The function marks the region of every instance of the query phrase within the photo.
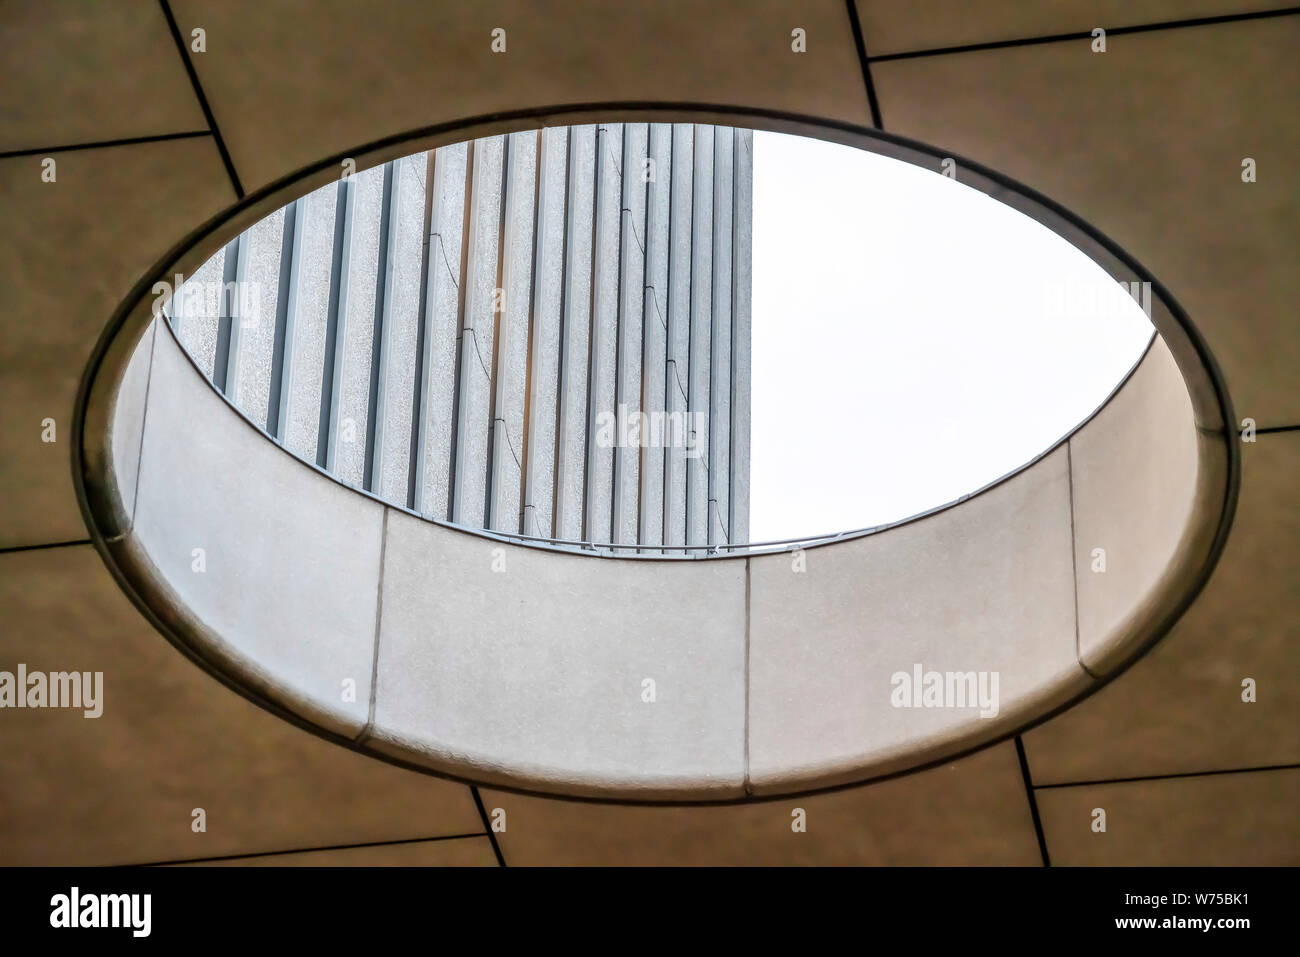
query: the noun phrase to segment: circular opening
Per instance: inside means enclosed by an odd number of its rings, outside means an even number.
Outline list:
[[[870,531],[753,549],[707,538],[752,490],[733,454],[712,458],[725,421],[735,438],[735,395],[758,385],[757,181],[741,161],[763,137],[746,127],[804,131],[941,171],[947,157],[867,131],[759,114],[681,116],[621,109],[517,133],[534,115],[467,124],[462,133],[422,133],[418,145],[437,148],[431,156],[390,144],[356,164],[363,171],[335,180],[333,163],[248,201],[185,241],[113,318],[88,367],[77,424],[77,469],[88,525],[125,590],[175,645],[246,697],[331,740],[404,765],[477,783],[610,801],[739,801],[845,785],[928,767],[1017,732],[1078,700],[1130,664],[1164,634],[1209,574],[1227,531],[1237,464],[1222,387],[1186,318],[1146,272],[1075,217],[994,174],[961,162],[946,189],[974,188],[1052,228],[1095,262],[1160,331],[1120,383],[1125,363],[1075,382],[1054,444],[1049,418],[1014,454],[1032,457],[946,507]],[[632,398],[633,360],[658,369],[646,302],[661,308],[666,397],[669,355],[685,339],[684,411],[707,410],[710,439],[661,448],[662,542],[617,541],[632,501],[642,535],[647,488],[641,443],[603,442],[589,394]],[[553,503],[572,492],[584,530],[597,518],[610,538],[538,543],[523,533],[493,530],[491,517],[527,505],[531,464],[561,461],[565,444],[556,436],[551,460],[534,423],[537,370],[553,365],[558,423],[565,394],[582,397],[572,461],[612,463],[604,481],[552,484]],[[210,337],[168,280],[224,252]],[[485,529],[456,517],[429,519],[410,495],[484,502]],[[634,175],[643,132],[647,160],[668,136],[666,207],[659,184]],[[875,279],[868,290],[905,313],[931,295]],[[585,331],[586,361],[565,362],[537,343]],[[976,694],[929,707],[930,672]],[[425,472],[437,448],[427,430],[458,451],[430,483]],[[433,418],[430,386],[451,391],[449,418]],[[887,311],[858,316],[872,335],[893,332]],[[599,269],[601,237],[631,237]],[[705,536],[667,541],[670,514],[685,534],[699,520]],[[588,236],[586,270],[570,268],[576,237]],[[458,320],[459,336],[434,336],[431,317]],[[814,285],[827,257],[814,257],[802,274]],[[750,365],[736,348],[749,315]],[[1095,574],[1099,546],[1119,574]],[[509,304],[523,300],[532,308],[517,326]],[[684,196],[693,201],[676,230],[671,217]],[[640,267],[651,278],[640,287],[620,281]],[[691,362],[707,330],[708,361]],[[743,561],[667,560],[737,554]],[[585,301],[586,322],[563,323]],[[449,348],[441,365],[429,356],[437,343]],[[1062,363],[1048,378],[1065,381],[1073,371]]]

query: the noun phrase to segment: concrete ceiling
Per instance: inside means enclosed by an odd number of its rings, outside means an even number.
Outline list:
[[[104,670],[107,705],[95,722],[65,711],[0,711],[0,863],[141,863],[226,859],[265,863],[856,863],[1161,864],[1300,863],[1300,655],[1297,651],[1300,434],[1300,324],[1295,320],[1300,252],[1299,132],[1292,118],[1300,90],[1300,14],[1260,2],[1056,3],[858,2],[864,63],[844,0],[737,2],[572,3],[562,19],[521,0],[457,6],[118,0],[28,10],[15,3],[0,9],[0,210],[0,287],[6,290],[0,351],[0,668]],[[258,709],[195,668],[154,632],[119,590],[88,540],[70,479],[71,416],[77,385],[96,337],[128,290],[173,243],[238,198],[314,161],[412,128],[501,109],[620,99],[767,107],[885,128],[987,164],[1047,194],[1122,244],[1177,296],[1223,366],[1238,414],[1267,430],[1245,445],[1238,517],[1215,576],[1172,633],[1146,658],[1092,698],[1031,732],[947,766],[862,788],[746,807],[640,808],[575,803],[481,791],[389,766],[328,744]],[[206,53],[182,53],[192,29],[206,30]],[[488,814],[504,808],[508,830],[488,836]],[[1092,26],[1108,29],[1107,52],[1090,51]],[[490,52],[492,28],[507,29],[507,53]],[[790,52],[790,31],[807,30],[807,53]],[[1241,182],[1242,158],[1257,160],[1258,182]],[[794,806],[808,811],[807,833],[790,830]],[[1094,807],[1107,809],[1107,833],[1090,831]],[[1244,677],[1258,682],[1257,702],[1240,701]],[[41,182],[43,158],[57,160],[57,181]],[[44,418],[57,420],[57,442],[41,442]],[[207,832],[190,829],[196,807],[207,811]]]

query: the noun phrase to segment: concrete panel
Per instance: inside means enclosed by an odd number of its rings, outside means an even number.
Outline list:
[[[739,806],[674,808],[600,806],[482,791],[486,809],[505,809],[507,829],[497,837],[507,865],[637,865],[641,866],[724,865],[996,865],[1035,866],[1041,861],[1013,743],[1005,743],[949,765],[875,785],[814,796]],[[794,808],[805,810],[807,830],[797,834],[791,827]]]
[[[587,447],[585,540],[601,543],[612,542],[614,448],[609,441],[601,441],[598,434],[601,416],[613,416],[616,412],[620,260],[621,244],[624,240],[622,205],[622,161],[623,125],[606,123],[599,126],[596,147],[596,185],[592,297],[590,377],[588,392],[587,428],[590,436]]]
[[[827,785],[907,767],[926,757],[937,758],[960,742],[971,744],[1006,730],[1082,689],[1088,680],[1075,658],[1067,457],[1062,447],[1019,475],[953,508],[873,536],[799,553],[750,558],[749,774],[757,794],[810,784]],[[918,665],[926,672],[975,672],[997,703],[997,714],[980,718],[981,709],[945,699],[941,708],[897,698],[896,673],[909,678]]]
[[[1118,664],[1133,636],[1143,627],[1150,610],[1152,593],[1169,578],[1171,563],[1193,517],[1198,470],[1198,439],[1190,399],[1169,349],[1158,337],[1137,369],[1110,403],[1069,439],[1071,470],[1080,659],[1096,674]]]
[[[442,520],[449,518],[451,452],[455,439],[456,364],[459,349],[462,246],[466,214],[467,144],[456,144],[432,152],[431,197],[425,313],[424,376],[421,395],[423,439],[417,452],[420,487],[417,491],[416,509],[426,516]]]
[[[426,841],[411,841],[365,846],[264,854],[251,857],[241,857],[199,862],[192,866],[315,867],[378,867],[382,866],[415,867],[470,866],[494,867],[498,864],[488,836],[482,836]]]
[[[1242,487],[1234,523],[1224,551],[1207,586],[1167,637],[1133,667],[1092,697],[1024,736],[1035,783],[1056,783],[1300,763],[1300,675],[1293,663],[1300,619],[1300,590],[1287,552],[1300,537],[1300,491],[1293,477],[1300,472],[1300,433],[1260,435],[1256,443],[1243,443]],[[1243,701],[1243,681],[1250,677],[1256,684],[1254,703]]]
[[[643,354],[643,408],[650,416],[666,412],[667,364],[667,326],[670,226],[672,190],[672,126],[668,124],[649,124],[648,159],[652,162],[653,178],[649,183],[646,216],[646,246]],[[641,502],[640,542],[656,544],[664,542],[664,487],[666,446],[649,444],[642,449],[640,498]]]
[[[423,260],[426,154],[419,153],[394,161],[383,315],[382,350],[382,372],[379,379],[373,487],[380,497],[403,506],[408,504],[418,333],[421,305],[421,276]]]
[[[0,500],[11,504],[0,523],[0,547],[82,539],[87,534],[72,486],[69,462],[73,405],[79,381],[93,345],[112,312],[145,270],[187,231],[235,199],[212,142],[205,138],[120,147],[109,154],[94,150],[58,153],[55,183],[41,182],[41,156],[0,159],[0,205],[7,225],[0,243],[0,289],[4,289],[6,316],[0,348]],[[42,441],[46,418],[55,420],[55,442]]]
[[[182,33],[201,23],[212,37],[241,38],[192,61],[248,191],[314,161],[393,134],[452,119],[541,104],[659,100],[753,105],[866,123],[871,119],[843,0],[810,0],[793,13],[787,0],[676,0],[636,6],[581,0],[566,6],[563,32],[557,36],[555,12],[526,0],[491,0],[474,4],[331,8],[325,20],[312,0],[294,0],[270,10],[259,0],[177,0],[172,5]],[[345,77],[343,85],[311,83],[313,109],[303,109],[305,77]],[[791,32],[796,25],[808,31],[808,53],[792,53]],[[492,52],[493,28],[507,30],[507,52]],[[437,91],[437,95],[413,95],[413,91]]]
[[[715,127],[714,160],[713,286],[709,368],[708,517],[707,541],[711,544],[732,542],[730,529],[731,401],[732,332],[733,316],[732,289],[732,268],[735,131],[729,127]]]
[[[331,422],[330,473],[346,484],[359,488],[364,485],[370,398],[370,388],[378,281],[380,233],[383,215],[384,169],[381,165],[358,173],[345,180],[348,191],[345,207],[350,235],[343,265],[347,277],[339,298],[338,348],[342,351],[339,381],[337,385],[336,413]]]
[[[1294,866],[1300,863],[1300,836],[1295,827],[1295,808],[1300,805],[1300,768],[1274,771],[1131,782],[1036,791],[1036,797],[1053,864],[1073,866]],[[1105,810],[1106,832],[1092,831],[1095,808]]]
[[[1003,0],[972,5],[958,0],[856,0],[868,55],[877,56],[960,45],[1089,32],[1095,28],[1109,29],[1245,12],[1242,4],[1224,0],[1143,0],[1142,4],[1123,0],[1055,0],[1051,3],[1034,4]],[[1250,3],[1247,10],[1255,11],[1287,6],[1286,0],[1263,0]],[[1089,47],[1091,38],[1071,42]]]
[[[495,530],[518,533],[522,530],[522,485],[530,326],[532,314],[534,234],[536,219],[539,132],[531,131],[510,135],[509,166],[503,212],[505,222],[501,255],[503,310],[499,317],[500,334],[496,349],[495,388],[489,482],[491,491],[490,526]]]
[[[554,523],[558,404],[565,260],[567,172],[569,129],[551,128],[540,131],[538,188],[536,272],[532,304],[531,380],[525,448],[526,464],[523,534],[551,537]]]
[[[714,165],[714,127],[699,125],[694,128],[693,203],[691,233],[690,310],[688,372],[685,376],[690,420],[688,424],[690,446],[686,456],[686,541],[690,544],[705,544],[708,540],[708,510],[709,487],[708,467],[710,394],[709,383],[711,364],[710,340],[712,325],[713,279]]]
[[[945,147],[1016,178],[1080,215],[1128,251],[1172,291],[1205,338],[1225,373],[1238,418],[1251,417],[1262,427],[1300,423],[1300,391],[1294,388],[1294,370],[1300,366],[1300,329],[1288,304],[1300,301],[1300,195],[1287,171],[1300,148],[1300,125],[1276,121],[1289,114],[1300,90],[1300,17],[1288,17],[1130,35],[1111,42],[1105,54],[1092,54],[1086,40],[1067,48],[1054,44],[873,64],[872,72],[887,130]],[[1242,182],[1242,162],[1248,157],[1257,161],[1256,183]],[[1070,91],[1071,109],[1061,110],[1063,91]]]
[[[620,261],[616,375],[616,422],[628,420],[642,411],[642,366],[644,343],[643,327],[646,293],[646,223],[648,179],[648,125],[638,123],[625,125],[622,161],[622,229]],[[635,543],[639,540],[641,436],[638,431],[634,439],[629,425],[627,436],[616,430],[614,458],[612,542]]]
[[[7,865],[93,865],[143,863],[474,832],[483,828],[468,788],[385,764],[317,738],[246,701],[204,673],[159,636],[130,604],[91,545],[0,555],[0,604],[5,610],[5,627],[0,632],[0,658],[9,670],[20,661],[32,671],[79,670],[103,673],[103,713],[94,720],[73,709],[6,709],[0,730],[5,773],[0,777],[0,863]],[[192,811],[201,806],[207,813],[207,832],[194,833]]]
[[[694,172],[694,127],[690,124],[672,124],[672,165],[667,308],[667,346],[666,403],[670,419],[677,415],[685,424],[689,400],[690,342],[692,298],[692,239]],[[665,544],[685,545],[687,532],[687,460],[684,447],[669,445],[665,459]]]
[[[150,376],[156,326],[166,319],[152,322],[141,339],[124,372],[117,401],[117,409],[110,427],[111,470],[115,480],[113,484],[117,494],[123,528],[129,528],[134,512],[147,394]]]
[[[566,251],[565,292],[560,365],[559,434],[557,446],[556,519],[555,537],[576,541],[583,537],[585,515],[587,404],[590,352],[591,294],[592,281],[596,128],[592,126],[573,127],[570,143],[568,198],[569,237]]]
[[[181,627],[200,630],[193,636],[211,656],[269,697],[331,730],[354,736],[365,724],[372,667],[382,507],[311,471],[230,412],[223,399],[199,376],[170,335],[161,335],[155,344],[134,528],[129,539],[129,560],[144,563],[143,572],[158,575],[168,594],[154,597],[155,606],[169,607]]]
[[[304,221],[300,224],[300,251],[296,278],[294,326],[287,375],[284,446],[308,461],[315,462],[317,457],[325,360],[325,351],[331,292],[330,288],[339,186],[334,182],[309,194],[300,205]]]
[[[653,797],[721,797],[742,795],[744,756],[745,583],[743,562],[703,564],[600,559],[505,545],[389,512],[383,580],[383,604],[372,747],[493,782],[560,788],[567,794],[598,794],[612,787]]]
[[[0,151],[56,147],[82,143],[203,130],[208,128],[160,6],[147,2],[114,5],[68,4],[49,6],[6,4],[0,14],[0,29],[8,53],[0,65],[0,90],[6,91],[0,111]]]
[[[471,204],[468,238],[468,261],[462,280],[466,285],[459,363],[459,393],[452,520],[477,527],[486,527],[488,452],[492,420],[492,374],[496,327],[499,317],[495,307],[500,278],[499,256],[502,230],[502,198],[506,137],[500,136],[477,139],[472,145]]]

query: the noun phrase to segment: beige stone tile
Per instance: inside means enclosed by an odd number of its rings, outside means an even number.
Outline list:
[[[0,151],[58,147],[83,143],[204,130],[208,128],[159,3],[148,0],[116,0],[112,4],[76,0],[52,4],[6,3],[0,10],[0,32],[7,53],[0,62]]]
[[[1044,790],[1035,792],[1052,865],[1161,866],[1292,866],[1300,864],[1300,830],[1296,826],[1296,809],[1300,804],[1300,769],[1153,780]],[[1092,831],[1096,808],[1105,810],[1105,833]]]
[[[819,795],[737,806],[659,808],[584,804],[485,791],[481,794],[489,816],[496,807],[506,810],[506,831],[497,835],[507,865],[1038,865],[1041,860],[1013,742],[1006,742],[951,764],[874,785]],[[807,829],[801,834],[792,832],[793,810],[805,810]]]

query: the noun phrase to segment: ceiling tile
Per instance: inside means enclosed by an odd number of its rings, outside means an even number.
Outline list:
[[[1300,834],[1295,825],[1296,808],[1300,806],[1300,769],[1155,780],[1041,790],[1036,795],[1052,865],[1119,866],[1271,866],[1300,864]],[[1105,811],[1105,832],[1093,831],[1097,807]]]
[[[0,9],[0,30],[6,54],[0,61],[0,151],[43,149],[83,143],[206,130],[205,120],[159,3],[145,0],[112,3],[4,4]]]
[[[656,808],[567,802],[486,791],[481,794],[490,817],[498,806],[506,811],[506,832],[497,834],[506,865],[943,865],[976,864],[1036,865],[1041,862],[1014,745],[1006,741],[953,764],[864,787],[813,796],[735,806]],[[805,810],[807,830],[800,834],[791,830],[796,808]]]
[[[1050,2],[1025,3],[1021,0],[983,0],[977,4],[964,0],[856,0],[869,56],[877,56],[962,45],[1031,38],[1116,28],[1243,13],[1242,3],[1231,0],[1120,0],[1054,0]],[[1251,12],[1287,7],[1290,0],[1253,0],[1247,6]]]

